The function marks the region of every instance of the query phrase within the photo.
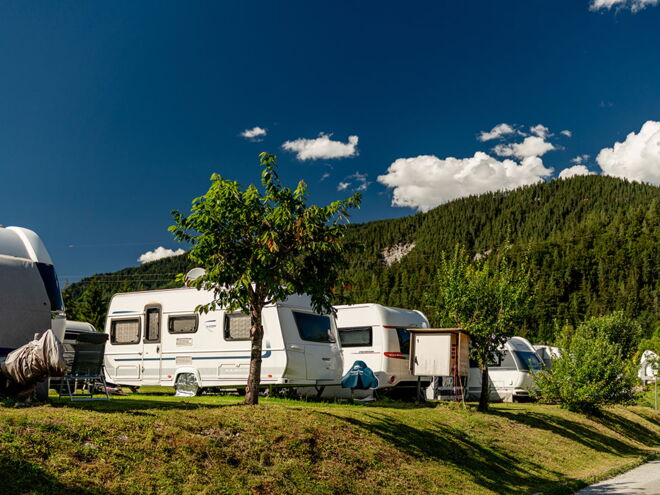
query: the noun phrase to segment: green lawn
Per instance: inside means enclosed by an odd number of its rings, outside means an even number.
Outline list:
[[[26,408],[0,406],[0,493],[56,494],[61,493],[145,494],[242,493],[568,493],[588,483],[640,463],[660,453],[660,414],[646,407],[611,408],[600,418],[590,419],[550,406],[531,404],[496,405],[487,416],[453,404],[440,403],[428,406],[400,403],[362,404],[352,405],[264,399],[259,407],[241,406],[239,397],[211,396],[184,398],[145,393],[113,398],[110,402],[76,403],[54,399],[51,405]]]

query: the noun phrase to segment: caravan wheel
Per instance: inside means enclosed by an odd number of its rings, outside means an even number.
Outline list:
[[[190,373],[183,373],[178,375],[175,383],[175,396],[182,397],[192,397],[201,394],[202,390],[198,383],[196,378],[194,374]]]

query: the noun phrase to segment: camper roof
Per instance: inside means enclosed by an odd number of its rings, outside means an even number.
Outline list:
[[[367,325],[381,324],[386,326],[409,327],[428,327],[428,322],[425,316],[419,311],[393,307],[389,307],[374,303],[362,303],[360,304],[335,306],[338,312],[337,317],[338,327],[344,326]]]
[[[45,246],[37,234],[31,230],[20,227],[8,227],[4,228],[0,227],[0,255],[26,259],[33,261],[52,265],[52,261],[48,252]]]

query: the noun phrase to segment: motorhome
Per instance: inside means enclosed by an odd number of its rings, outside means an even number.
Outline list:
[[[249,370],[251,346],[249,315],[219,309],[202,314],[195,311],[196,307],[212,302],[212,292],[185,287],[171,289],[115,294],[111,299],[105,329],[109,336],[105,354],[105,369],[108,382],[123,386],[136,387],[151,385],[162,386],[173,386],[181,393],[199,393],[202,389],[219,387],[245,389]],[[263,309],[262,318],[264,329],[261,382],[265,386],[320,386],[339,383],[342,370],[340,349],[334,317],[313,312],[309,296],[294,295],[281,302],[270,304]]]
[[[43,242],[35,232],[21,227],[0,228],[0,357],[4,357],[10,352],[32,340],[36,334],[51,329],[61,342],[64,336],[65,320],[64,306],[53,262]]]
[[[541,370],[541,362],[533,347],[527,339],[515,336],[508,340],[501,349],[502,353],[501,357],[488,364],[490,399],[494,401],[501,401],[508,402],[528,400],[531,392],[536,389],[533,379],[533,372]],[[472,362],[468,375],[468,387],[467,396],[468,400],[478,400],[481,394],[481,370]]]
[[[378,304],[367,303],[363,304],[345,305],[335,306],[337,326],[341,343],[343,359],[343,372],[347,373],[356,361],[363,361],[371,369],[378,380],[377,390],[381,393],[404,394],[408,392],[413,395],[417,388],[417,378],[410,373],[409,364],[410,336],[409,328],[429,328],[429,323],[424,314],[418,311],[385,306]],[[326,389],[324,396],[340,397],[351,393],[334,387]],[[367,398],[373,395],[373,391],[354,391],[355,397]],[[422,381],[423,386],[428,386],[431,377],[424,377]]]

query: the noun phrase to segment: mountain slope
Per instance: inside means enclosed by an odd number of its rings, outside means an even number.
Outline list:
[[[348,233],[349,242],[358,246],[348,257],[346,271],[352,282],[350,289],[343,294],[352,302],[373,302],[420,309],[427,312],[434,325],[444,323],[429,311],[426,294],[430,289],[442,253],[451,250],[457,243],[465,245],[474,255],[494,255],[506,249],[516,263],[526,259],[534,278],[533,312],[526,327],[520,332],[538,340],[551,341],[559,325],[572,324],[588,316],[621,309],[642,322],[650,334],[657,324],[659,313],[658,307],[660,252],[660,188],[603,176],[584,176],[565,180],[556,180],[506,192],[491,193],[457,200],[423,214],[350,226]],[[105,300],[114,292],[172,286],[174,276],[193,266],[184,255],[82,280],[66,289],[65,296],[73,315],[86,287],[93,283],[100,284]],[[403,254],[399,261],[389,256],[393,253]]]

